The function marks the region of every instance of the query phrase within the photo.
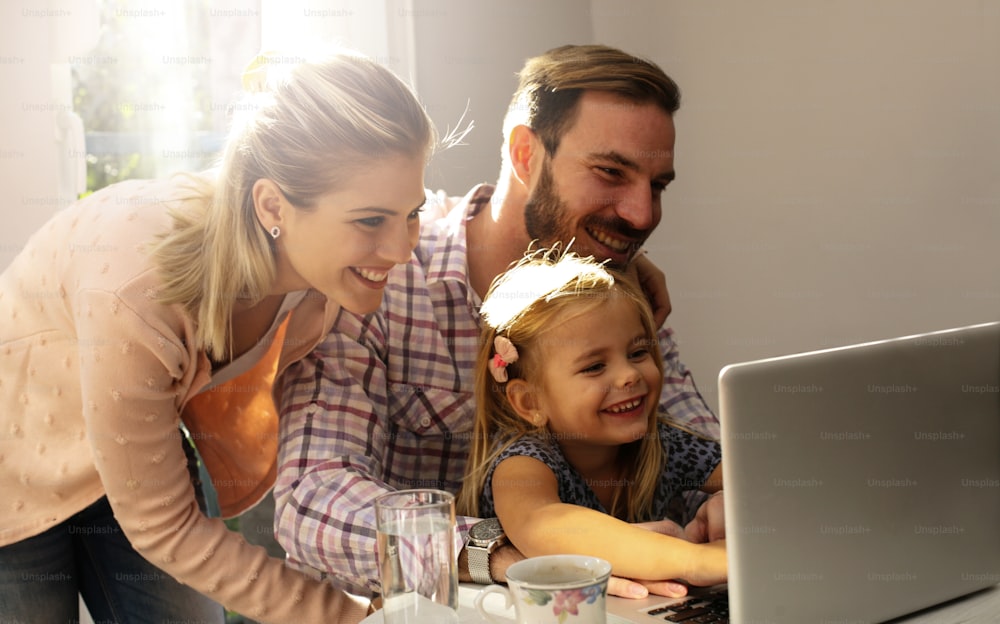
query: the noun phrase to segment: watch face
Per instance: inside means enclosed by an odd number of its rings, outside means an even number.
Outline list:
[[[498,538],[504,536],[504,532],[498,519],[492,518],[476,523],[470,530],[470,538],[480,542],[488,542]]]

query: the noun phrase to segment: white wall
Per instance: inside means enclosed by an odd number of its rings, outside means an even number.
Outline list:
[[[682,86],[683,104],[678,116],[677,180],[665,196],[665,218],[649,246],[654,259],[667,271],[675,310],[670,320],[681,338],[682,358],[696,373],[701,388],[715,406],[715,377],[725,363],[999,319],[1000,309],[1000,3],[995,0],[811,2],[776,0],[698,2],[627,0],[595,0],[595,39],[650,57],[662,65]]]
[[[37,124],[29,124],[24,121],[34,119],[24,111],[24,102],[48,102],[50,93],[48,81],[40,82],[37,77],[39,66],[31,61],[41,57],[46,61],[42,67],[48,72],[48,32],[43,23],[30,23],[24,27],[19,7],[4,5],[0,10],[0,21],[3,25],[0,35],[8,43],[0,54],[4,61],[0,66],[0,78],[10,94],[17,93],[18,97],[0,97],[0,187],[7,190],[0,213],[3,217],[4,226],[0,231],[0,270],[6,267],[23,245],[28,236],[43,221],[37,213],[50,212],[25,203],[24,199],[44,196],[55,184],[56,176],[55,153],[40,141],[39,127],[52,127],[48,120],[53,115],[46,112],[35,113],[33,118],[43,118],[47,121]]]
[[[0,270],[4,269],[24,245],[28,237],[57,210],[69,204],[75,197],[76,180],[70,181],[72,174],[79,173],[83,150],[66,143],[64,128],[72,113],[69,61],[72,56],[80,54],[93,44],[97,25],[95,4],[85,1],[53,0],[45,3],[10,2],[0,5],[0,121],[0,188],[5,189],[0,216]]]

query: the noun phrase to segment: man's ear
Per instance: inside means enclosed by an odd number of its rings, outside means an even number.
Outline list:
[[[265,230],[269,231],[275,226],[281,227],[284,225],[283,218],[283,209],[288,202],[278,186],[273,180],[263,178],[257,180],[254,184],[251,191],[256,217]]]
[[[513,171],[520,182],[527,188],[531,188],[533,180],[541,169],[545,153],[540,139],[532,129],[522,124],[514,127],[511,131],[508,144],[508,154]]]
[[[537,423],[539,412],[538,397],[532,386],[526,381],[522,379],[513,379],[507,382],[505,389],[506,398],[516,413],[523,419],[536,426],[542,426]]]

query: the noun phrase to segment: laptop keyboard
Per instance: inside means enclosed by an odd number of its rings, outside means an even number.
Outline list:
[[[652,609],[646,612],[649,616],[665,622],[692,624],[729,624],[729,610],[728,597],[725,592],[699,597],[694,597],[682,603]]]

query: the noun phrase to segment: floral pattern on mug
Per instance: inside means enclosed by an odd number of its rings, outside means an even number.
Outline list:
[[[524,598],[526,603],[539,606],[544,606],[553,601],[553,614],[558,616],[560,623],[564,622],[569,615],[575,616],[579,615],[579,603],[593,604],[600,597],[605,596],[606,586],[600,585],[595,585],[584,588],[568,590],[560,590],[553,592],[541,590],[528,590],[528,598]]]

